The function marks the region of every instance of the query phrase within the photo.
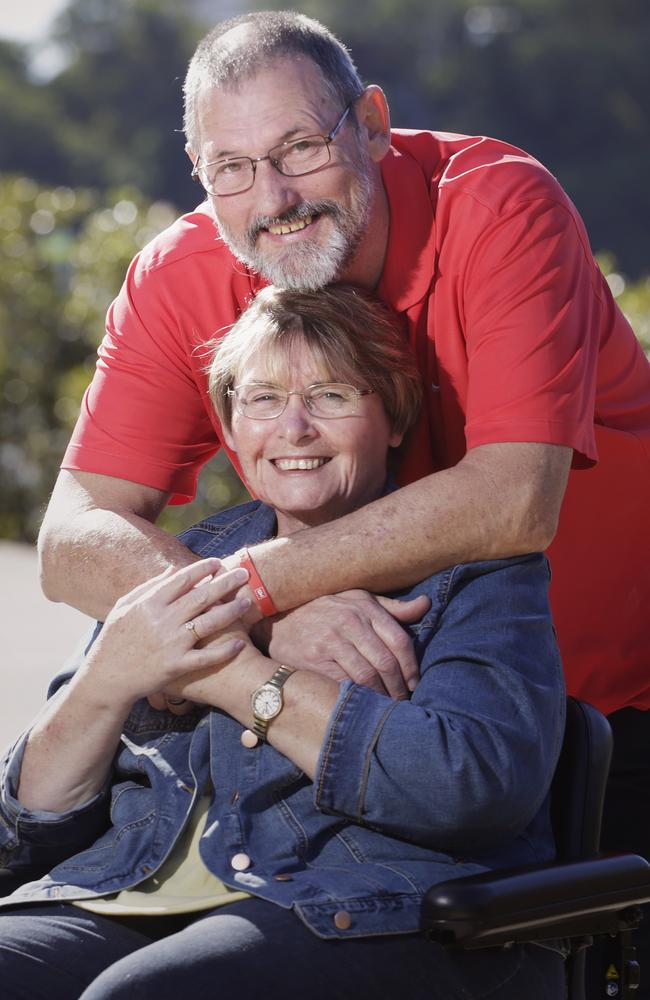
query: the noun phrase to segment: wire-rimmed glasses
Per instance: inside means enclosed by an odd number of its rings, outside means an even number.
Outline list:
[[[222,196],[241,193],[251,188],[254,182],[258,163],[268,160],[275,169],[287,176],[300,176],[313,172],[326,165],[331,159],[330,145],[340,130],[353,105],[348,104],[333,129],[326,135],[310,135],[283,142],[269,150],[266,155],[255,158],[242,156],[225,158],[202,164],[198,158],[190,176],[199,180],[207,193],[218,196]]]
[[[276,385],[263,383],[246,383],[226,390],[226,394],[233,399],[237,412],[246,418],[263,420],[277,418],[284,412],[290,396],[296,395],[300,396],[306,409],[314,416],[324,418],[333,418],[351,416],[357,414],[359,398],[373,393],[373,389],[358,389],[351,385],[338,383],[317,383],[309,386],[300,391],[288,391]]]

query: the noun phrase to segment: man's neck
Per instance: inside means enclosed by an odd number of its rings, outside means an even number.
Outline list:
[[[379,285],[387,252],[390,226],[390,209],[387,195],[381,177],[378,172],[376,188],[371,207],[368,229],[352,260],[341,276],[341,280],[374,291]]]

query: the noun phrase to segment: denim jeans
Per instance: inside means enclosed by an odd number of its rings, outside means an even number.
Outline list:
[[[178,1000],[179,995],[218,1000],[283,1000],[306,997],[310,1000],[479,1000],[522,1000],[561,1000],[564,994],[563,961],[556,953],[539,948],[488,949],[474,952],[450,951],[417,935],[391,935],[351,940],[324,940],[314,935],[293,912],[263,900],[249,899],[197,916],[114,919],[85,912],[65,903],[35,906],[0,914],[0,980],[4,1000],[163,1000]]]

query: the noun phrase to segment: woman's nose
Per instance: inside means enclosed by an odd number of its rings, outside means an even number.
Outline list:
[[[291,442],[296,442],[305,438],[310,439],[318,433],[313,417],[299,393],[291,393],[288,398],[286,407],[282,414],[277,418],[280,425],[278,429],[281,435]]]

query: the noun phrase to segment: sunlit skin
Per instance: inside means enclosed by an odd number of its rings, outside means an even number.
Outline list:
[[[378,165],[389,148],[389,118],[385,99],[379,87],[369,87],[354,105],[360,129],[347,120],[331,145],[331,161],[313,173],[297,177],[284,177],[267,160],[258,164],[254,184],[248,191],[226,196],[208,196],[208,203],[233,246],[247,247],[247,233],[255,233],[252,249],[259,259],[258,270],[278,283],[278,273],[268,273],[271,266],[280,263],[294,284],[301,285],[301,271],[309,285],[313,268],[319,268],[335,235],[336,223],[329,211],[307,213],[304,206],[326,202],[343,210],[356,233],[347,236],[352,256],[341,269],[329,274],[326,265],[320,285],[339,278],[374,288],[381,274],[388,236],[389,213]],[[310,134],[328,134],[344,110],[328,93],[319,69],[307,58],[278,59],[233,90],[205,89],[198,99],[200,150],[187,150],[194,163],[199,153],[203,163],[232,156],[262,156],[278,143]],[[290,233],[281,233],[271,220],[286,220],[307,215],[307,224]],[[257,232],[260,218],[268,223]]]
[[[357,414],[333,419],[313,417],[298,394],[290,396],[285,410],[279,417],[268,420],[249,419],[234,410],[230,432],[224,432],[229,446],[237,453],[246,481],[254,495],[274,507],[277,513],[279,535],[288,535],[304,527],[325,523],[376,499],[381,494],[386,478],[386,459],[389,448],[400,445],[401,435],[391,430],[383,404],[378,394],[359,397]],[[287,372],[291,373],[281,388],[296,391],[319,382],[336,381],[336,377],[318,365],[303,341],[296,339],[288,356]],[[281,383],[271,376],[263,355],[245,366],[237,377],[237,384],[256,382]],[[287,469],[286,462],[295,459],[312,459],[317,467],[309,469]]]

